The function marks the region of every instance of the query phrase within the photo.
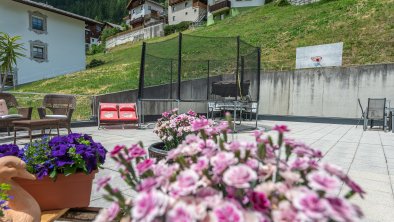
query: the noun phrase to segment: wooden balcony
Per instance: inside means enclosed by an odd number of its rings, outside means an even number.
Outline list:
[[[209,12],[211,12],[213,14],[230,9],[231,7],[231,1],[227,0],[223,0],[225,1],[218,2],[212,5],[209,5]]]
[[[193,7],[196,8],[200,8],[207,9],[207,7],[206,3],[203,2],[198,0],[193,0]]]
[[[140,18],[136,18],[130,21],[130,25],[134,27],[135,26],[137,25],[138,26],[143,24],[144,22],[144,17],[138,17]]]
[[[144,4],[145,2],[145,0],[134,0],[128,3],[130,4],[127,5],[127,9],[130,10]]]
[[[169,0],[169,4],[170,6],[183,2],[187,0]]]

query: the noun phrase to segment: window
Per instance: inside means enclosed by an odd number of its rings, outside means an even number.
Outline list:
[[[172,12],[176,11],[175,10],[175,6],[172,6]]]
[[[188,2],[185,2],[185,8],[188,6]]]
[[[44,47],[38,46],[33,46],[33,58],[36,59],[44,59]]]
[[[37,62],[48,62],[47,44],[42,42],[38,40],[34,41],[30,41],[30,59],[31,59]]]
[[[194,13],[198,12],[197,11],[197,9],[194,9]]]
[[[141,6],[140,8],[141,12],[143,10],[143,6]]]
[[[188,15],[188,12],[185,12],[185,15]]]
[[[40,18],[33,16],[32,19],[32,29],[38,30],[40,31],[44,31],[44,22],[42,18]]]
[[[151,6],[148,6],[148,10],[151,10]]]
[[[172,20],[175,21],[175,16],[173,16]]]
[[[133,8],[132,13],[135,14],[135,10]]]
[[[29,30],[32,31],[33,31],[38,34],[47,34],[47,16],[37,11],[33,12],[29,11]]]

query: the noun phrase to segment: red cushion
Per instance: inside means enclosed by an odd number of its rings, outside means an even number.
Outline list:
[[[100,103],[100,111],[117,111],[117,104],[113,103]]]
[[[124,104],[119,104],[119,111],[133,111],[137,110],[135,108],[135,103],[122,103]]]
[[[132,111],[120,111],[119,114],[119,120],[135,121],[139,120],[138,119],[137,114],[136,116],[136,112]]]
[[[101,111],[100,114],[100,121],[117,121],[118,119],[118,112],[116,111]]]

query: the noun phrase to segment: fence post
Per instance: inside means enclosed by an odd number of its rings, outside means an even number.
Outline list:
[[[235,84],[236,90],[236,96],[235,100],[237,101],[238,100],[239,88],[238,90],[239,84],[239,75],[238,77],[239,71],[239,64],[240,48],[240,36],[237,36],[237,53],[236,70],[236,80]]]
[[[208,59],[207,64],[207,100],[209,100],[209,96],[210,82],[210,62]]]
[[[242,100],[243,94],[243,90],[244,74],[244,56],[241,56],[241,69],[240,76],[241,74],[240,81],[240,94]]]
[[[146,46],[146,42],[143,42],[142,47],[141,57],[140,70],[139,87],[138,94],[138,98],[139,100],[142,99],[143,95],[144,80],[145,66],[145,60]]]
[[[260,81],[261,75],[260,77],[261,73],[261,49],[259,46],[257,49],[257,76],[258,80],[257,78],[258,89],[257,100],[259,104],[260,94]]]
[[[182,53],[182,34],[183,33],[179,32],[178,45],[178,98],[176,99],[181,100],[181,77],[182,59],[181,61]]]
[[[170,70],[170,99],[174,98],[173,97],[173,75],[172,77],[173,73],[173,61],[171,58],[170,63],[170,67],[171,65]]]

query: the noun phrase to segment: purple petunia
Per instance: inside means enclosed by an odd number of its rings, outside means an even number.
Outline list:
[[[19,147],[17,145],[11,144],[3,144],[5,145],[0,145],[0,157],[9,156],[19,156],[20,152]]]

